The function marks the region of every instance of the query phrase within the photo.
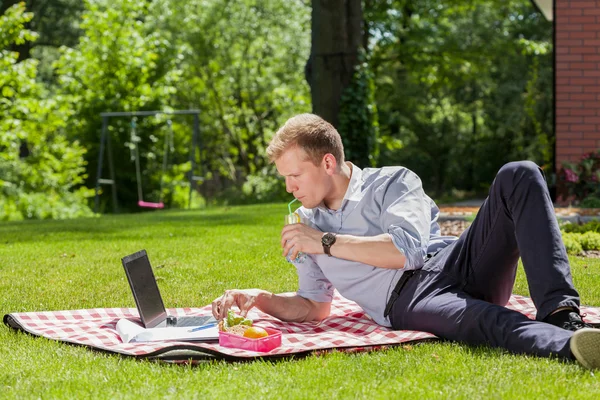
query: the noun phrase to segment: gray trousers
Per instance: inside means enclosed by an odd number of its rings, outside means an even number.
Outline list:
[[[579,309],[579,296],[573,286],[569,263],[543,173],[535,163],[525,161],[506,164],[500,169],[491,187],[489,195],[473,223],[454,243],[440,251],[407,281],[390,311],[390,320],[394,329],[418,330],[432,333],[440,337],[473,345],[487,345],[503,348],[511,352],[570,358],[569,340],[574,333],[540,321],[558,307],[569,306]],[[515,279],[518,257],[522,259],[532,299],[537,309],[537,320],[533,321],[522,314],[504,307],[510,298]]]

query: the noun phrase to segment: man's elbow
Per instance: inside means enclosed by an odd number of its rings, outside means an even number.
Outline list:
[[[387,234],[389,240],[387,252],[381,254],[385,254],[381,261],[380,267],[387,269],[403,269],[405,266],[407,260],[403,249],[396,247],[391,239],[391,235]]]
[[[315,316],[315,320],[319,321],[319,322],[323,320],[329,316],[330,314],[331,308],[329,303],[328,302],[327,306],[319,310],[319,313]]]
[[[387,269],[402,269],[404,268],[406,263],[406,259],[404,255],[399,256],[401,257],[396,256],[390,257],[386,260],[381,263],[380,267]]]
[[[312,309],[308,316],[307,314],[306,322],[320,322],[326,318],[330,315],[331,307],[331,303],[320,303],[312,301],[311,302]]]

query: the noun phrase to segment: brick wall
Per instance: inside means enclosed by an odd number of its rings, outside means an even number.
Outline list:
[[[592,0],[555,0],[554,20],[555,24],[555,74],[556,84],[555,89],[556,159],[556,168],[559,169],[563,161],[578,161],[582,155],[600,148],[600,1]]]

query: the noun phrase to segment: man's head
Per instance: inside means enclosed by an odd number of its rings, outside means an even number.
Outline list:
[[[343,145],[339,134],[333,126],[318,116],[311,114],[301,114],[290,119],[278,130],[267,149],[267,154],[271,161],[275,163],[278,171],[286,179],[286,190],[294,195],[306,208],[314,208],[322,202],[327,203],[329,198],[335,194],[335,184],[334,179],[344,161]]]
[[[340,136],[336,129],[329,123],[319,116],[312,114],[301,114],[287,120],[285,124],[279,129],[271,141],[267,149],[267,154],[270,160],[274,162],[288,149],[296,146],[304,150],[309,160],[318,167],[326,154],[332,154],[335,158],[339,166],[344,163],[344,151],[342,141]]]

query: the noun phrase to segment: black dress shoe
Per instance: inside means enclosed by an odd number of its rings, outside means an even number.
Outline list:
[[[584,322],[579,314],[575,311],[571,309],[565,309],[567,310],[562,310],[548,316],[542,321],[559,327],[568,330],[573,331],[577,331],[584,328],[593,328],[594,326],[588,323]]]

